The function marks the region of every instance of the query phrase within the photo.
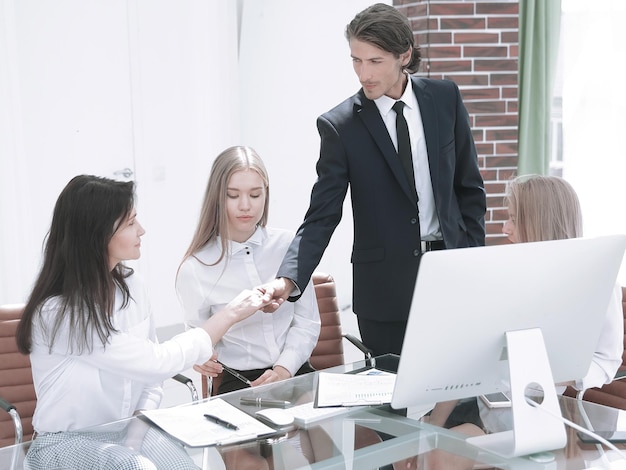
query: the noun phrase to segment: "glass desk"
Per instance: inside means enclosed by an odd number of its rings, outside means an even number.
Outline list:
[[[467,444],[464,435],[397,414],[387,406],[356,408],[345,414],[329,417],[303,427],[293,426],[286,428],[284,434],[276,438],[220,447],[192,448],[181,446],[145,420],[137,417],[108,424],[82,431],[103,436],[125,436],[121,440],[116,438],[115,443],[139,449],[148,446],[146,436],[156,435],[174,449],[171,454],[179,451],[181,458],[189,460],[190,468],[207,468],[212,469],[241,468],[244,460],[260,462],[268,469],[373,469],[419,455],[420,466],[424,456],[435,449],[452,455],[469,459],[477,469],[559,469],[609,468],[606,462],[619,459],[617,452],[591,444],[583,444],[572,429],[568,428],[568,443],[566,448],[550,452],[546,461],[524,457],[505,459]],[[262,408],[239,403],[241,397],[256,397],[290,401],[293,405],[314,400],[317,373],[313,373],[252,389],[246,389],[221,395],[222,399],[251,414]],[[559,397],[564,418],[586,427],[588,422],[597,430],[626,429],[626,412],[565,397]],[[24,457],[30,443],[0,449],[0,470],[24,467]],[[481,409],[486,427],[495,431],[510,429],[510,414],[508,409],[485,409]],[[356,371],[368,365],[363,360],[355,363],[326,370],[338,373]],[[384,369],[383,361],[378,366]]]

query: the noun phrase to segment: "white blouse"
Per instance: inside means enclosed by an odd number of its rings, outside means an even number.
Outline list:
[[[622,292],[621,287],[618,283],[614,289],[611,297],[598,343],[597,349],[594,353],[588,373],[584,378],[576,381],[576,389],[581,390],[595,387],[599,387],[612,381],[619,367],[622,363],[622,358],[624,347],[624,319],[622,305]]]
[[[135,273],[126,279],[132,298],[126,308],[120,310],[122,295],[119,289],[116,295],[113,323],[120,333],[114,333],[104,348],[99,339],[95,336],[93,351],[80,354],[70,352],[68,346],[68,324],[63,324],[57,335],[51,353],[49,349],[47,335],[60,303],[59,297],[48,299],[41,308],[41,315],[35,315],[33,321],[33,342],[30,356],[37,401],[33,422],[35,430],[39,433],[75,430],[129,417],[137,410],[158,408],[162,397],[161,381],[189,368],[194,364],[208,360],[212,354],[211,338],[204,329],[198,328],[181,334],[161,344],[157,341],[154,321],[150,308],[146,290]]]
[[[188,326],[193,327],[201,324],[214,313],[218,311],[244,289],[250,289],[275,279],[276,272],[293,238],[293,233],[285,230],[259,227],[245,243],[229,242],[229,252],[219,264],[211,266],[220,256],[221,247],[219,238],[205,246],[181,265],[176,282],[176,290],[185,312],[185,320]],[[284,367],[293,375],[308,358],[316,344],[320,330],[320,319],[314,288],[311,282],[297,302],[284,302],[275,313],[259,312],[233,326],[216,345],[219,360],[230,367],[240,370],[271,368],[276,365]]]

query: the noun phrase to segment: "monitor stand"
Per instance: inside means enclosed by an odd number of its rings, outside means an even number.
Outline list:
[[[567,440],[564,423],[557,418],[562,416],[541,329],[531,329],[506,332],[506,338],[509,366],[511,393],[511,407],[513,422],[513,430],[468,438],[467,442],[478,447],[506,458],[533,454],[565,447]],[[526,401],[529,390],[543,390],[543,400],[537,408]]]

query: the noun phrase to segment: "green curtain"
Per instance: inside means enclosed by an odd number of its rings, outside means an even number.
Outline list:
[[[518,102],[519,124],[518,132],[519,146],[518,175],[529,174],[547,174],[549,169],[550,153],[550,117],[553,87],[558,51],[561,10],[561,0],[519,0],[519,66]]]

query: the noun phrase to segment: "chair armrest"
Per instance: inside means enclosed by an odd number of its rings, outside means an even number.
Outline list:
[[[342,336],[349,341],[356,347],[365,355],[365,359],[369,361],[372,357],[372,351],[365,346],[358,338],[353,335],[349,334],[343,334]]]
[[[15,406],[11,403],[1,398],[0,399],[0,407],[10,415],[13,421],[14,426],[15,430],[15,444],[20,444],[23,439],[23,429],[21,419],[17,410]]]
[[[620,370],[616,373],[614,379],[612,380],[620,380],[626,378],[626,369],[622,370]]]
[[[176,374],[172,379],[188,387],[190,391],[192,400],[193,402],[197,402],[199,398],[197,390],[192,380],[188,377],[182,374]]]

